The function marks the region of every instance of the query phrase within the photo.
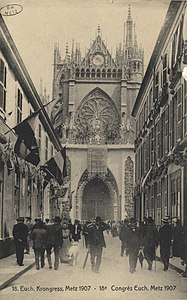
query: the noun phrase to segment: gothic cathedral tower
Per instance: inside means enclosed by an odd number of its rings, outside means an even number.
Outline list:
[[[85,56],[81,54],[80,45],[72,43],[71,54],[67,45],[64,59],[62,59],[58,45],[55,44],[54,57],[53,97],[57,100],[51,112],[51,118],[57,133],[61,139],[62,145],[66,144],[67,150],[71,163],[71,190],[76,191],[72,195],[72,205],[71,214],[72,218],[89,219],[99,215],[104,219],[119,219],[133,215],[133,198],[132,200],[134,177],[134,121],[131,116],[131,112],[142,81],[143,74],[144,52],[138,45],[134,22],[131,16],[131,10],[129,5],[128,16],[124,26],[124,40],[116,49],[115,59],[111,54],[102,38],[100,26],[98,27],[96,37]]]

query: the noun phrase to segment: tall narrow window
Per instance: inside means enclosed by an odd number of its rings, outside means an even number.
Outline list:
[[[153,127],[151,131],[151,165],[153,165],[155,161],[155,127]]]
[[[169,106],[167,106],[165,112],[165,137],[164,148],[164,152],[167,153],[168,153],[169,149]]]
[[[162,76],[163,80],[163,87],[165,87],[167,82],[167,75],[168,71],[167,73],[168,69],[167,63],[168,59],[168,55],[166,53],[163,58],[163,72]]]
[[[159,119],[157,123],[157,127],[156,125],[157,129],[157,158],[160,159],[161,157],[161,120]]]
[[[170,148],[171,150],[174,146],[174,98],[172,98],[169,108],[169,114],[170,114],[169,118],[170,120],[169,125],[170,137],[169,142],[170,140]]]
[[[149,114],[153,106],[153,92],[152,87],[149,92]]]
[[[183,135],[182,113],[182,89],[181,86],[177,92],[177,141],[180,141],[182,139]]]
[[[20,90],[18,88],[17,99],[17,124],[21,122],[22,120],[22,108],[23,102],[22,104],[23,100],[23,96]]]
[[[6,110],[6,91],[7,93],[6,88],[6,79],[7,75],[6,68],[2,59],[0,59],[0,108],[2,108],[5,112]]]
[[[155,75],[154,91],[154,102],[157,101],[159,94],[159,73],[158,71]]]

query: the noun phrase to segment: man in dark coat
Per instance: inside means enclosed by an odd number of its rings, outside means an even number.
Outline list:
[[[88,247],[90,250],[90,255],[92,270],[94,272],[99,273],[99,269],[101,264],[102,253],[103,247],[106,247],[106,245],[103,232],[108,228],[108,225],[105,223],[101,221],[101,217],[97,216],[95,220],[95,224],[93,223],[89,225],[88,226]]]
[[[72,237],[74,241],[79,241],[81,238],[81,232],[82,228],[81,225],[77,219],[75,219],[74,225],[72,227]]]
[[[26,217],[26,224],[28,227],[28,233],[26,246],[26,250],[25,254],[29,254],[30,252],[30,245],[31,247],[30,242],[30,236],[32,232],[33,226],[31,217]]]
[[[142,238],[140,229],[137,225],[136,221],[133,217],[132,219],[131,217],[129,225],[126,232],[126,241],[127,249],[129,256],[129,258],[130,272],[133,273],[136,271],[136,267],[138,258],[139,251],[142,245]]]
[[[16,256],[18,265],[20,266],[24,266],[23,262],[24,256],[24,248],[26,247],[28,232],[28,227],[25,223],[24,225],[24,217],[20,217],[16,219],[18,223],[13,227],[13,234],[16,251]]]
[[[123,257],[125,249],[127,249],[126,243],[127,244],[126,240],[126,236],[127,230],[129,224],[129,220],[127,219],[125,219],[121,226],[119,230],[119,238],[121,241],[121,256]],[[126,250],[126,255],[128,255],[127,251]]]
[[[51,253],[52,247],[54,250],[55,260],[54,265],[54,269],[57,270],[59,266],[59,250],[62,246],[63,241],[62,232],[62,228],[60,224],[61,220],[60,221],[60,217],[57,216],[53,219],[54,223],[48,226],[47,227],[47,237],[46,246],[47,256],[48,260],[49,268],[52,269]]]
[[[174,235],[173,230],[170,224],[169,225],[170,220],[169,217],[166,217],[162,219],[163,223],[163,224],[159,230],[159,237],[160,249],[160,253],[161,259],[164,265],[164,271],[167,271],[169,266],[170,248],[171,244],[172,246],[173,233]]]
[[[38,219],[35,219],[36,224],[30,236],[30,237],[33,241],[33,247],[35,255],[35,257],[36,269],[39,270],[40,268],[40,258],[41,260],[41,268],[43,268],[45,264],[44,261],[44,257],[46,242],[46,231],[45,226],[41,218],[36,218]]]
[[[154,261],[155,259],[156,251],[155,251],[158,246],[158,232],[156,227],[154,223],[154,221],[152,217],[148,217],[147,222],[148,223],[144,226],[143,235],[143,250],[144,256],[147,261],[148,265],[148,270],[152,270],[153,259]]]
[[[182,253],[183,243],[183,227],[182,227],[180,219],[174,216],[172,224],[173,232],[173,238],[172,253],[173,257],[181,257]]]

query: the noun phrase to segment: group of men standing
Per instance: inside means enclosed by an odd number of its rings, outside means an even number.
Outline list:
[[[145,258],[148,264],[148,270],[152,271],[153,262],[156,258],[156,250],[159,244],[160,246],[160,257],[162,262],[164,266],[163,270],[167,272],[169,265],[169,258],[172,256],[177,256],[183,258],[183,253],[182,249],[183,247],[182,228],[179,224],[173,225],[169,217],[167,216],[162,219],[163,224],[158,230],[152,217],[144,218],[143,223],[142,221],[138,227],[136,220],[133,218],[124,220],[123,224],[119,231],[119,237],[121,241],[121,256],[123,256],[126,249],[126,255],[129,255],[129,260],[130,272],[133,273],[136,271],[136,266],[139,257],[140,262]]]
[[[125,251],[128,257],[129,255],[129,262],[130,272],[133,273],[136,271],[137,261],[145,259],[148,265],[148,270],[152,271],[153,262],[156,258],[156,250],[159,244],[160,246],[160,256],[164,266],[163,270],[167,272],[169,265],[169,259],[171,255],[181,257],[186,265],[186,257],[183,248],[183,235],[182,228],[177,220],[175,225],[171,225],[171,221],[169,217],[166,217],[162,219],[163,224],[158,230],[152,217],[146,218],[138,225],[134,218],[124,220],[119,229],[119,237],[121,241],[121,256],[123,256]],[[14,225],[13,231],[16,253],[17,262],[19,266],[23,266],[24,250],[26,248],[28,254],[28,236],[33,242],[33,247],[35,255],[36,269],[38,270],[44,267],[45,263],[44,259],[45,255],[45,250],[48,261],[49,269],[52,269],[51,253],[53,248],[54,254],[54,269],[57,270],[59,266],[59,252],[62,247],[63,242],[62,227],[60,217],[55,217],[52,223],[44,222],[39,218],[35,219],[35,224],[29,227],[28,225],[24,224],[24,218],[21,217],[17,219],[18,224]],[[104,233],[105,229],[108,233],[110,226],[101,220],[101,219],[98,215],[93,222],[86,222],[83,227],[76,219],[74,225],[69,222],[68,227],[73,241],[78,241],[81,239],[81,235],[84,235],[86,247],[90,254],[91,268],[93,272],[99,273],[101,262],[103,247],[107,247],[104,238]]]
[[[44,267],[45,263],[45,250],[48,261],[49,269],[52,269],[52,265],[51,254],[53,248],[54,254],[54,269],[57,270],[59,266],[59,252],[62,247],[63,239],[61,221],[60,217],[56,216],[52,221],[52,224],[47,222],[45,223],[39,218],[35,219],[35,224],[29,227],[24,222],[24,218],[22,217],[17,218],[17,223],[13,229],[13,234],[15,245],[17,262],[19,266],[23,266],[24,252],[25,248],[27,253],[29,253],[28,238],[33,241],[33,247],[35,255],[36,269],[38,270]],[[98,216],[94,221],[87,224],[86,228],[80,224],[77,219],[73,225],[70,221],[68,225],[72,240],[78,242],[81,238],[81,232],[85,236],[86,246],[90,254],[91,265],[94,272],[98,273],[101,263],[102,250],[106,245],[103,233],[108,227],[107,223],[102,222],[101,218]]]

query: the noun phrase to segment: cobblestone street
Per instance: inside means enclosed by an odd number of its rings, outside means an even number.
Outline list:
[[[160,262],[156,261],[156,272],[154,267],[152,272],[147,270],[147,263],[144,261],[143,269],[140,268],[140,264],[138,262],[137,271],[133,274],[129,273],[128,266],[128,257],[120,257],[120,242],[118,237],[112,237],[106,234],[107,247],[104,251],[100,274],[92,273],[89,258],[85,270],[82,269],[86,251],[83,247],[83,241],[80,242],[80,250],[78,263],[74,268],[66,264],[61,264],[58,271],[49,270],[47,264],[44,269],[37,271],[34,267],[19,278],[9,287],[1,291],[1,300],[6,299],[42,299],[72,299],[76,300],[83,299],[109,299],[116,300],[125,298],[129,300],[138,299],[187,299],[187,288],[186,279],[182,278],[176,271],[169,269],[168,273],[163,271],[163,266]]]

